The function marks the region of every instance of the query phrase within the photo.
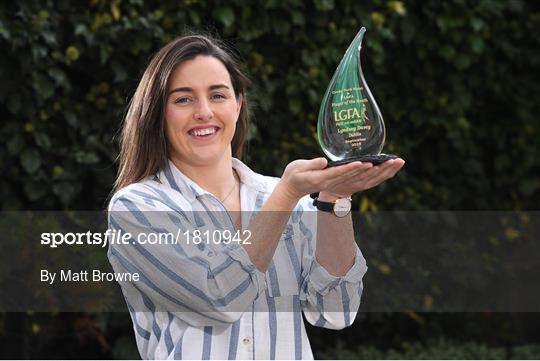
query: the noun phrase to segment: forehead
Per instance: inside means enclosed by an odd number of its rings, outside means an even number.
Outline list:
[[[223,83],[232,87],[231,82],[230,75],[227,69],[223,63],[215,57],[199,55],[195,59],[184,61],[176,66],[170,77],[169,84],[169,89],[174,89],[180,87],[188,87],[195,88],[200,87],[205,88],[210,85]]]

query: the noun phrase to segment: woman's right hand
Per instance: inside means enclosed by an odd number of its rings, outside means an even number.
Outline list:
[[[328,162],[326,158],[321,157],[309,160],[296,160],[288,164],[278,184],[278,188],[282,191],[287,198],[293,201],[297,201],[305,195],[323,190],[330,189],[339,184],[351,176],[355,176],[373,167],[372,163],[366,163],[354,162],[339,166],[326,168]]]

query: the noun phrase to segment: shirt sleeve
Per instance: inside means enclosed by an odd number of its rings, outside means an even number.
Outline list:
[[[132,301],[126,298],[131,292],[125,291],[136,289],[146,298],[193,326],[205,326],[236,322],[250,307],[256,297],[267,288],[265,275],[257,269],[242,246],[238,243],[217,246],[202,242],[196,244],[185,237],[184,231],[202,230],[200,226],[194,226],[197,222],[191,218],[201,216],[171,208],[150,194],[127,192],[122,192],[111,200],[108,217],[110,230],[130,235],[127,244],[109,243],[108,257],[115,272],[139,273],[139,281],[121,287],[128,304]],[[151,233],[155,237],[163,234],[172,235],[164,244],[149,243]]]
[[[358,246],[355,244],[355,259],[353,265],[344,276],[337,277],[332,275],[317,261],[315,256],[316,238],[316,210],[309,208],[309,219],[313,219],[310,226],[302,227],[310,230],[303,232],[306,237],[303,247],[302,267],[303,279],[300,291],[300,300],[304,314],[309,323],[315,326],[331,329],[342,329],[351,325],[356,317],[360,304],[363,288],[363,277],[367,271],[366,262]]]

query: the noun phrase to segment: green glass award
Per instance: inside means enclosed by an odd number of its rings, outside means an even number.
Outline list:
[[[350,45],[335,72],[326,91],[319,111],[317,131],[319,143],[323,151],[329,160],[329,167],[348,163],[354,161],[371,162],[375,165],[390,159],[396,159],[396,155],[381,154],[385,139],[385,127],[381,113],[369,89],[362,72],[360,58],[362,40],[366,29],[362,27]]]

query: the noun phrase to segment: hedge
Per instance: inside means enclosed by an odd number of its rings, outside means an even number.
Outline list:
[[[416,342],[412,344],[404,342],[399,349],[380,350],[371,346],[361,346],[354,349],[349,349],[345,348],[343,342],[338,341],[335,347],[328,349],[315,357],[318,359],[338,359],[342,360],[355,359],[368,359],[401,360],[413,359],[422,360],[465,360],[482,359],[497,360],[516,359],[520,360],[527,359],[537,359],[540,355],[540,345],[524,345],[509,347],[490,347],[482,343],[474,342],[457,343],[447,339],[441,338],[442,339],[430,340],[424,343]]]
[[[0,4],[0,43],[4,54],[0,59],[0,113],[3,123],[0,133],[1,161],[4,171],[0,195],[1,209],[104,209],[115,176],[116,134],[129,99],[152,52],[187,29],[215,31],[238,50],[254,83],[249,95],[253,113],[247,162],[257,171],[277,176],[292,159],[321,155],[315,136],[317,110],[326,86],[341,57],[360,26],[367,26],[363,59],[365,75],[385,117],[387,128],[386,152],[397,153],[407,160],[406,170],[390,183],[355,198],[360,209],[534,209],[540,192],[538,143],[540,91],[533,75],[540,62],[538,30],[540,18],[537,3],[521,1],[375,1],[363,4],[352,0],[276,1],[162,1],[157,3],[134,0],[94,0],[83,2],[27,0]]]

